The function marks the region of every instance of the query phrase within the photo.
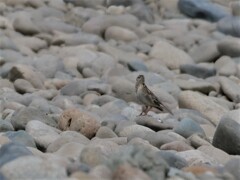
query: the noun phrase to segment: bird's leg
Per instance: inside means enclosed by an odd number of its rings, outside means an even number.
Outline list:
[[[142,112],[138,115],[141,116],[142,116],[145,111],[147,107],[148,106],[143,105],[142,108]]]
[[[147,106],[144,112],[145,114],[146,116],[148,112],[149,112],[151,108],[151,106]]]

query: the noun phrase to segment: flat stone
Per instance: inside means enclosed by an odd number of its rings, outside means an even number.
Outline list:
[[[197,0],[180,0],[178,4],[178,6],[181,12],[191,17],[196,18],[201,18],[206,20],[215,22],[226,16],[230,15],[229,14],[224,8],[223,6],[216,4],[206,0],[200,2]]]
[[[205,135],[203,130],[200,125],[193,120],[188,118],[184,118],[186,119],[183,119],[179,122],[177,126],[174,127],[174,132],[175,132],[181,135],[186,138],[190,137],[191,135],[196,133],[198,134]]]
[[[15,160],[16,159],[22,156],[27,156],[32,155],[31,151],[30,151],[24,146],[20,144],[16,143],[10,143],[6,144],[2,146],[1,145],[0,152],[1,157],[0,160],[0,166],[2,167],[3,165]]]
[[[86,145],[88,144],[90,140],[88,139],[83,135],[77,132],[73,131],[65,131],[61,133],[59,138],[58,138],[50,144],[47,148],[47,152],[51,153],[55,152],[63,146],[68,143],[76,143]]]
[[[4,176],[9,179],[47,179],[59,179],[66,178],[67,176],[66,169],[62,166],[57,163],[58,162],[53,162],[49,160],[44,160],[38,157],[32,156],[28,156],[24,157],[19,157],[19,158],[8,163],[3,166],[2,165],[1,171]],[[14,170],[14,171],[11,170],[15,169]]]
[[[208,97],[196,92],[190,91],[184,91],[180,93],[179,100],[179,105],[180,107],[193,109],[198,111],[205,115],[214,125],[217,125],[219,123],[220,119],[227,111],[228,110],[224,108],[210,99]]]
[[[225,94],[226,94],[228,98],[232,100],[233,102],[238,103],[240,102],[240,85],[239,85],[230,79],[225,77],[220,77],[220,82],[221,88],[224,93]]]
[[[208,155],[213,158],[220,164],[226,164],[230,159],[230,155],[223,151],[219,149],[212,146],[202,145],[204,146],[201,146],[197,149],[200,151]]]
[[[31,107],[27,107],[20,109],[14,113],[11,119],[11,122],[13,126],[16,130],[23,129],[25,129],[26,124],[30,121],[33,120],[38,120],[43,122],[51,126],[56,127],[57,127],[57,123],[51,118],[42,111],[38,109]]]
[[[193,64],[193,60],[192,59],[188,54],[172,45],[167,42],[163,41],[157,41],[159,42],[155,43],[150,53],[150,57],[155,58],[159,60],[167,66],[168,68],[173,69],[179,69],[182,64]]]
[[[185,65],[181,65],[180,68],[181,73],[184,73],[192,75],[199,78],[203,78],[204,79],[208,77],[215,76],[216,74],[216,69],[214,68],[208,68],[193,64],[183,64]]]
[[[41,122],[36,120],[32,120],[27,123],[26,128],[25,128],[27,133],[32,136],[35,142],[38,147],[44,150],[46,150],[48,146],[58,138],[59,138],[59,136],[60,130],[57,129],[47,125]]]
[[[9,131],[4,134],[4,136],[8,137],[12,142],[18,143],[28,147],[31,147],[36,148],[36,145],[32,136],[29,135],[26,131],[20,130],[18,131]]]
[[[226,55],[232,57],[236,57],[240,56],[240,42],[239,38],[229,37],[231,36],[227,37],[222,40],[218,43],[218,48],[219,52],[223,55]]]

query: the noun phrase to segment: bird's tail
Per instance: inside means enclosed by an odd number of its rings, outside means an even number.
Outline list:
[[[168,112],[169,113],[174,116],[173,112],[171,110],[161,103],[158,108],[157,106],[157,109],[161,110],[159,111],[164,111],[164,110]]]

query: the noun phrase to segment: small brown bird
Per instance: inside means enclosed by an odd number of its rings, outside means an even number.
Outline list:
[[[160,102],[158,98],[154,95],[152,91],[150,91],[148,87],[147,87],[145,83],[145,79],[143,75],[139,75],[136,79],[135,89],[138,100],[144,105],[142,109],[142,111],[140,115],[147,115],[147,114],[153,106],[161,111],[165,111],[164,110],[168,112],[173,115],[172,111],[170,110]]]

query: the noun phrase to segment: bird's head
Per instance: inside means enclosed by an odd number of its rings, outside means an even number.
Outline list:
[[[138,75],[136,79],[136,83],[139,84],[143,84],[145,81],[145,79],[143,75]]]

